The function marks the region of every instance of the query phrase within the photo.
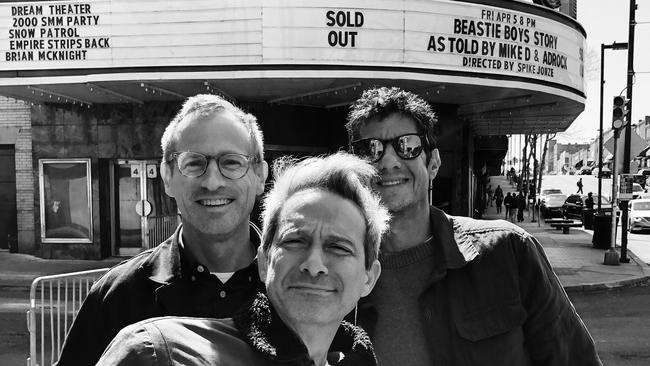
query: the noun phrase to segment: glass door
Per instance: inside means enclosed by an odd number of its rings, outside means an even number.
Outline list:
[[[120,256],[133,256],[142,251],[156,246],[173,234],[178,224],[177,209],[174,200],[167,196],[164,190],[164,185],[159,173],[159,162],[154,160],[119,160],[115,166],[115,209],[116,225],[115,242],[116,254]]]
[[[143,218],[136,209],[142,204],[143,194],[141,179],[142,161],[120,160],[116,166],[115,179],[116,179],[115,192],[116,203],[115,207],[117,212],[116,223],[116,254],[122,256],[132,256],[142,251],[143,243]]]

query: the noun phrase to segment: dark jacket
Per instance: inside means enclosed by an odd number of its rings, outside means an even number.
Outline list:
[[[121,331],[109,346],[97,366],[144,366],[155,365],[174,366],[211,365],[215,366],[296,365],[313,365],[306,347],[298,335],[287,327],[279,317],[264,294],[259,293],[251,303],[235,313],[234,319],[217,319],[166,317],[146,320],[129,326]],[[335,366],[353,365],[358,366],[374,366],[376,362],[371,343],[362,329],[343,321],[331,345],[342,351],[342,356],[337,352],[329,357],[330,365]]]
[[[519,196],[516,196],[516,205],[519,210],[521,210],[525,209],[527,204],[525,196],[521,195],[517,195]]]
[[[435,208],[431,208],[430,217],[435,242],[434,265],[428,287],[419,297],[422,321],[425,325],[425,336],[429,341],[434,364],[459,366],[474,365],[524,366],[535,365],[574,366],[601,365],[592,338],[572,305],[550,265],[541,246],[536,239],[521,229],[503,220],[485,221],[447,215]],[[359,323],[372,337],[378,315],[373,305],[373,293],[362,300],[359,311]]]
[[[256,262],[247,267],[236,272],[231,279],[224,284],[206,271],[197,271],[198,264],[189,263],[181,253],[178,241],[180,227],[171,237],[153,249],[144,252],[114,267],[94,284],[80,310],[67,337],[57,366],[80,365],[86,366],[95,364],[108,344],[119,331],[126,326],[148,318],[172,315],[182,316],[223,318],[232,316],[234,311],[251,300],[262,285],[259,278]],[[251,231],[251,240],[260,243],[257,228]]]

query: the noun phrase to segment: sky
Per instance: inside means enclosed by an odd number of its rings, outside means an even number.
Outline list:
[[[557,139],[560,143],[577,142],[589,142],[598,136],[600,91],[600,44],[610,44],[614,42],[628,42],[629,21],[629,0],[578,0],[577,19],[585,29],[587,34],[587,43],[585,68],[586,92],[587,97],[585,109],[564,133],[558,134]],[[650,0],[637,0],[634,52],[634,70],[636,74],[633,86],[633,99],[631,115],[633,124],[650,115],[650,46]],[[612,100],[615,95],[626,94],[625,88],[627,83],[627,50],[605,50],[605,82],[603,98],[603,127],[605,131],[611,127]]]

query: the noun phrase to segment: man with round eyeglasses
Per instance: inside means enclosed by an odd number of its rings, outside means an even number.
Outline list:
[[[350,109],[347,126],[351,152],[367,159],[379,170],[379,176],[372,184],[392,216],[389,230],[382,240],[379,259],[383,272],[370,295],[362,299],[357,312],[359,323],[370,335],[380,365],[413,365],[601,365],[592,338],[575,310],[550,266],[542,248],[536,239],[518,227],[503,220],[487,221],[448,215],[429,204],[429,190],[442,164],[434,133],[437,117],[428,103],[417,95],[397,88],[378,87],[365,91]]]
[[[251,301],[263,286],[257,270],[256,255],[261,233],[249,220],[257,196],[263,193],[269,167],[263,158],[263,136],[255,118],[216,95],[197,95],[187,99],[178,113],[166,128],[161,140],[163,159],[160,170],[166,193],[176,200],[181,224],[171,237],[156,247],[114,267],[95,284],[89,293],[66,339],[58,365],[93,365],[116,334],[126,326],[148,318],[171,315],[195,317],[228,318],[243,304]]]

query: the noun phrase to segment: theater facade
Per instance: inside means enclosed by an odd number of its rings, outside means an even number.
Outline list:
[[[497,173],[507,149],[506,134],[563,132],[585,108],[584,61],[585,31],[573,18],[543,6],[509,0],[455,1],[427,0],[329,0],[297,1],[249,0],[205,1],[90,0],[66,1],[0,2],[0,184],[3,230],[0,234],[0,248],[52,258],[96,259],[111,256],[130,256],[157,244],[176,227],[176,203],[165,195],[159,173],[161,133],[186,97],[201,93],[216,93],[257,116],[264,132],[267,161],[286,154],[301,156],[334,152],[348,145],[344,124],[349,105],[367,88],[378,85],[398,86],[424,96],[439,114],[439,147],[443,164],[431,192],[431,202],[452,214],[472,216],[476,189],[485,173]]]

